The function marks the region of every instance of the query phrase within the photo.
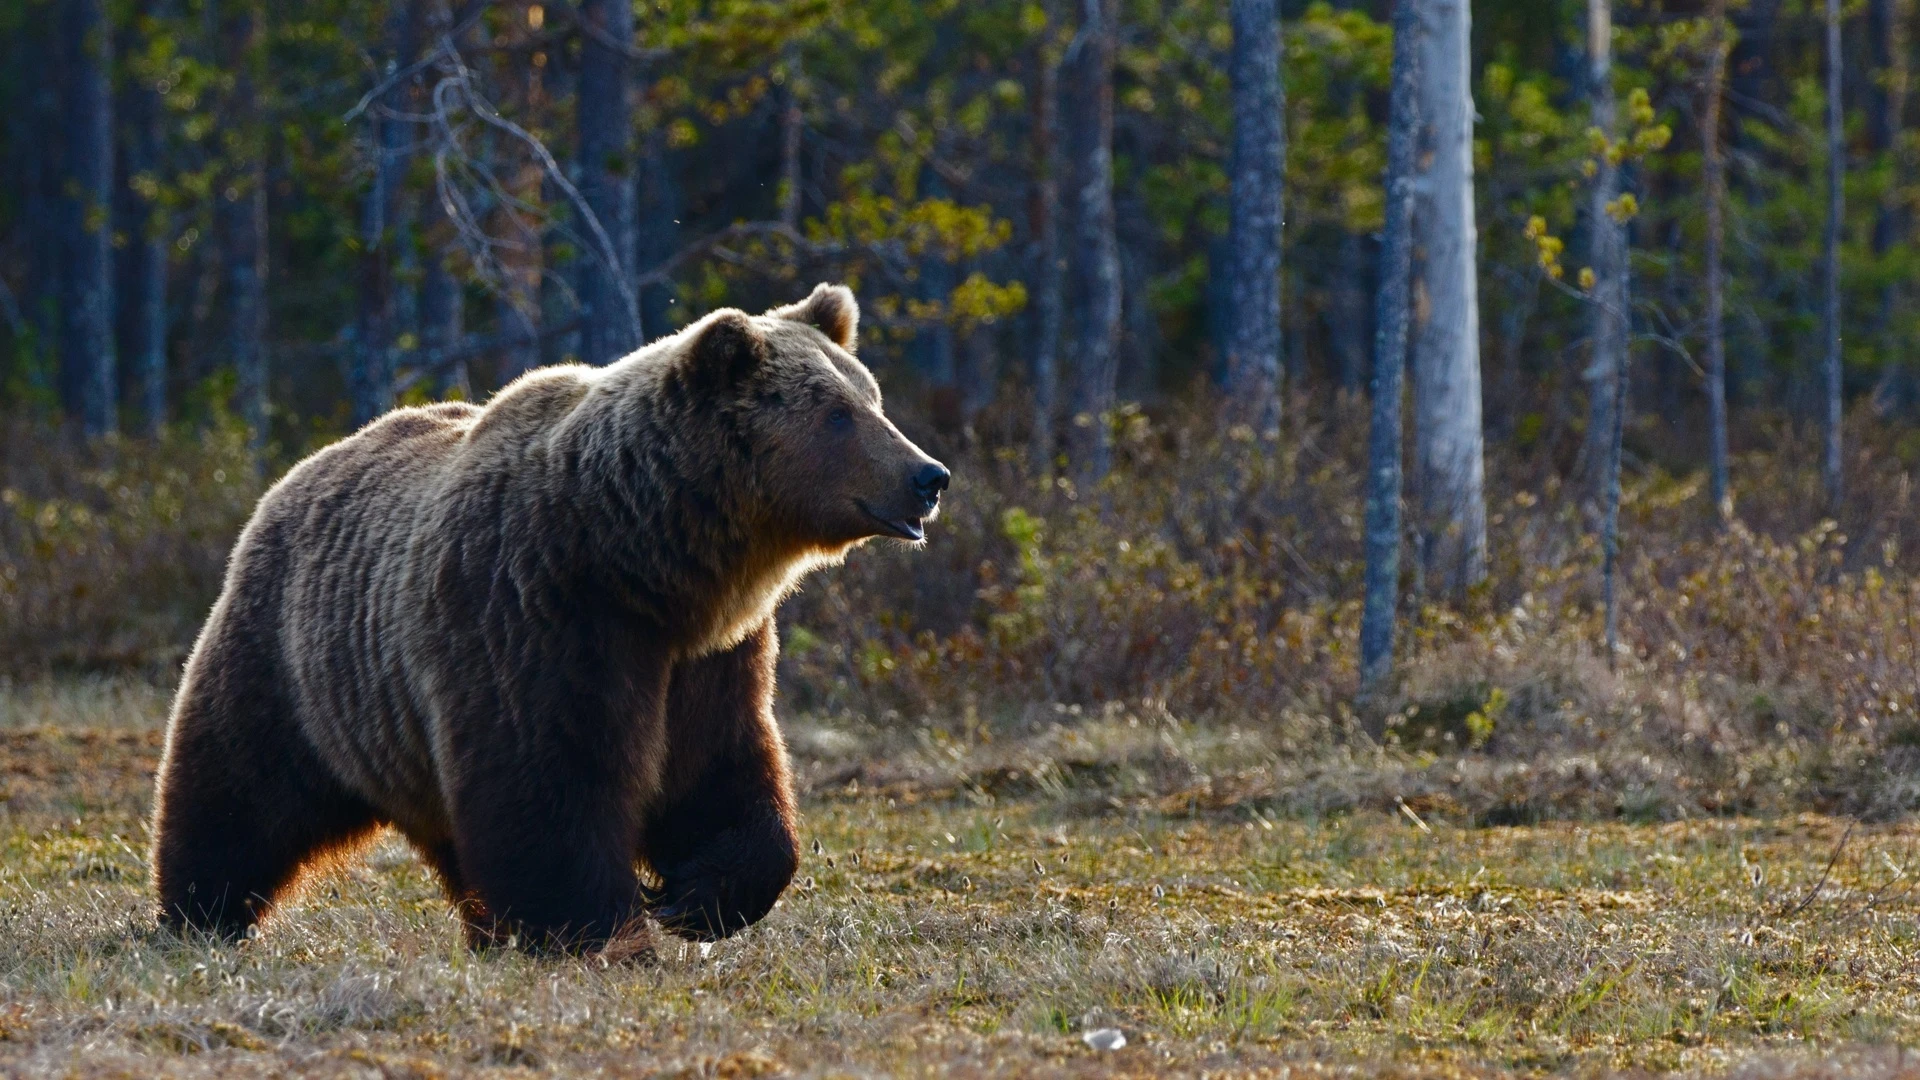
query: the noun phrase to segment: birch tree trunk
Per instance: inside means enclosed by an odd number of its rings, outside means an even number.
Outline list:
[[[580,296],[582,305],[581,358],[589,364],[606,364],[637,348],[644,336],[631,283],[634,277],[634,198],[630,59],[625,49],[634,36],[633,6],[630,0],[582,0],[580,16],[584,29],[578,90],[579,190],[613,247],[613,252],[588,251],[580,261]],[[591,246],[596,238],[591,227],[580,230]]]
[[[117,427],[117,371],[115,362],[112,237],[113,155],[112,36],[104,0],[62,0],[58,13],[63,64],[61,122],[64,129],[65,154],[56,204],[64,247],[60,295],[59,382],[64,407],[92,438],[105,435]]]
[[[1610,148],[1598,158],[1590,210],[1594,282],[1590,299],[1593,312],[1593,356],[1586,373],[1591,395],[1585,451],[1593,498],[1601,506],[1602,584],[1605,650],[1611,668],[1618,646],[1616,580],[1621,471],[1629,349],[1628,268],[1624,228],[1613,212],[1619,185],[1618,167]],[[1611,0],[1588,0],[1588,71],[1593,125],[1611,146],[1616,137],[1616,110],[1611,77]]]
[[[1420,77],[1423,158],[1415,182],[1414,239],[1420,265],[1412,349],[1415,485],[1419,498],[1418,546],[1425,578],[1445,592],[1459,594],[1486,578],[1486,530],[1477,269],[1477,239],[1473,179],[1473,107],[1470,78],[1470,12],[1467,0],[1427,0]]]
[[[1583,454],[1593,502],[1604,502],[1610,482],[1607,466],[1617,410],[1625,406],[1619,395],[1620,373],[1625,365],[1629,330],[1624,229],[1612,214],[1619,188],[1619,171],[1611,153],[1602,153],[1597,162],[1589,210],[1591,268],[1595,277],[1589,300],[1592,314],[1590,363],[1583,374],[1589,389],[1589,417]],[[1616,109],[1611,72],[1611,0],[1588,0],[1588,85],[1592,125],[1611,144],[1616,137]]]
[[[1826,0],[1825,15],[1828,216],[1825,235],[1823,330],[1825,347],[1824,370],[1824,429],[1823,476],[1831,513],[1838,513],[1843,496],[1842,451],[1842,361],[1840,315],[1840,245],[1844,211],[1843,192],[1844,166],[1841,33],[1839,0]]]
[[[1116,0],[1082,0],[1082,24],[1067,56],[1073,75],[1069,129],[1074,145],[1074,270],[1078,317],[1073,418],[1069,442],[1075,469],[1084,484],[1106,477],[1112,461],[1107,417],[1114,405],[1122,314],[1122,290],[1113,201],[1112,148],[1114,109],[1113,75],[1116,46]]]
[[[1712,0],[1709,10],[1710,21],[1709,64],[1702,124],[1705,218],[1707,396],[1709,407],[1709,466],[1710,496],[1719,522],[1723,528],[1731,519],[1732,507],[1729,488],[1723,269],[1725,174],[1720,131],[1728,49],[1726,38],[1726,0]]]
[[[1278,10],[1275,0],[1231,0],[1229,12],[1233,35],[1230,70],[1234,130],[1230,154],[1231,323],[1228,338],[1228,395],[1240,417],[1263,433],[1277,426],[1280,415],[1281,294],[1280,286],[1284,143]]]
[[[1034,282],[1034,343],[1031,358],[1032,424],[1030,458],[1036,476],[1050,473],[1056,451],[1055,430],[1058,396],[1058,361],[1062,322],[1062,263],[1060,247],[1059,73],[1061,64],[1055,53],[1057,38],[1057,0],[1047,0],[1047,26],[1035,50],[1035,86],[1033,94],[1031,228],[1033,243],[1031,274]]]
[[[1360,676],[1363,695],[1378,691],[1391,673],[1399,581],[1402,475],[1402,381],[1409,336],[1415,174],[1420,103],[1418,94],[1423,47],[1420,0],[1397,0],[1393,17],[1393,54],[1389,109],[1384,218],[1377,297],[1365,533],[1365,593],[1360,641]]]

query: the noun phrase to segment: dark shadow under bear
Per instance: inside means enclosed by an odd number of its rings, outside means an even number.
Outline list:
[[[653,918],[681,935],[705,939],[732,934],[768,913],[798,867],[795,809],[784,746],[771,709],[777,641],[772,610],[803,574],[877,535],[919,541],[948,475],[886,420],[875,381],[851,354],[858,312],[847,290],[821,286],[804,302],[756,317],[725,310],[602,370],[570,365],[529,373],[482,408],[457,403],[397,411],[300,463],[264,497],[234,551],[224,589],[191,655],[170,721],[156,798],[153,867],[165,924],[243,935],[312,863],[390,823],[438,870],[476,945],[511,939],[529,947],[595,948]]]

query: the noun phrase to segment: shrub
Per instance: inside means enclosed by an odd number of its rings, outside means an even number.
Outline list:
[[[0,646],[6,674],[23,675],[55,669],[177,666],[218,591],[228,551],[263,487],[258,466],[247,448],[244,429],[227,419],[199,432],[176,431],[156,441],[113,438],[85,445],[30,418],[11,417],[0,423]]]
[[[1697,475],[1673,475],[1643,459],[1623,494],[1622,651],[1609,659],[1599,648],[1598,553],[1586,513],[1561,482],[1546,450],[1528,458],[1497,450],[1489,460],[1490,581],[1466,598],[1420,597],[1418,566],[1408,567],[1397,694],[1373,720],[1416,772],[1441,759],[1528,760],[1583,776],[1622,808],[1637,798],[1666,812],[1754,807],[1761,786],[1834,805],[1888,809],[1920,799],[1920,784],[1904,779],[1920,759],[1920,585],[1913,558],[1920,545],[1899,432],[1857,418],[1850,506],[1838,524],[1820,517],[1815,455],[1787,425],[1759,424],[1745,436],[1775,449],[1737,459],[1740,521],[1717,530]],[[1265,725],[1337,742],[1358,737],[1352,707],[1361,574],[1363,421],[1349,402],[1271,442],[1209,423],[1204,412],[1153,419],[1132,410],[1116,417],[1117,468],[1095,488],[1030,473],[1023,454],[981,444],[935,448],[955,467],[956,483],[925,550],[871,544],[840,570],[814,576],[783,610],[785,703],[789,713],[874,718],[895,726],[1040,731],[1068,716],[1128,709],[1190,722]],[[120,439],[80,448],[24,420],[8,422],[0,487],[0,634],[6,673],[176,665],[217,590],[226,552],[263,484],[232,423],[151,443]],[[1514,796],[1517,815],[1543,790],[1537,778]]]

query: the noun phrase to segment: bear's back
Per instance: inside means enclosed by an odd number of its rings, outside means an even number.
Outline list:
[[[402,585],[417,532],[430,526],[437,493],[456,464],[465,436],[485,410],[462,402],[396,410],[302,462],[264,498],[236,553],[229,589],[246,587],[243,574],[278,575],[279,646],[294,717],[329,763],[368,799],[399,812],[418,802],[421,813],[434,810],[418,793],[430,789],[432,771],[415,704],[397,650],[396,622],[404,623],[408,610]]]
[[[227,585],[234,617],[262,622],[247,631],[275,640],[290,710],[305,734],[342,779],[385,813],[430,833],[445,820],[429,730],[433,674],[416,661],[445,648],[424,610],[424,586],[454,547],[499,522],[515,492],[534,482],[546,438],[587,392],[592,369],[564,366],[528,373],[482,407],[461,402],[397,409],[302,461],[264,496],[235,551]]]

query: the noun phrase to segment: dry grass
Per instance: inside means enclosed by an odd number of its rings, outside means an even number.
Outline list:
[[[229,431],[47,451],[32,424],[1,418],[0,498],[0,925],[0,1075],[1163,1075],[1457,1075],[1701,1071],[1764,1077],[1920,1075],[1898,1049],[1920,1039],[1920,586],[1920,517],[1912,514],[1909,441],[1860,417],[1850,505],[1837,525],[1820,521],[1813,460],[1786,430],[1748,434],[1771,449],[1736,462],[1742,525],[1714,530],[1696,477],[1663,473],[1657,441],[1643,432],[1625,506],[1623,653],[1599,655],[1593,541],[1546,448],[1493,456],[1493,583],[1456,605],[1410,603],[1397,690],[1362,719],[1352,707],[1359,576],[1358,419],[1335,412],[1268,446],[1200,422],[1121,416],[1120,467],[1099,492],[1039,482],[994,447],[938,448],[961,476],[932,545],[918,553],[868,549],[785,606],[782,681],[811,845],[799,886],[762,926],[705,953],[670,942],[653,963],[620,967],[467,952],[429,873],[392,837],[316,878],[260,937],[236,949],[150,933],[144,825],[167,690],[260,481]],[[1099,1053],[1079,1039],[1090,1027],[1120,1027],[1130,1045]]]
[[[1913,1074],[1895,1047],[1920,1039],[1919,826],[1849,824],[1819,815],[1476,827],[1431,799],[1402,809],[1385,792],[1418,763],[1392,753],[1350,754],[1348,768],[1381,791],[1334,813],[1257,788],[1298,780],[1277,766],[1275,736],[1109,713],[1013,732],[794,725],[807,801],[804,881],[760,927],[706,952],[669,943],[653,965],[618,966],[466,952],[429,873],[392,837],[320,876],[257,939],[239,947],[172,941],[149,932],[143,828],[161,695],[93,686],[8,688],[9,728],[1,737],[0,1072],[9,1075],[633,1076],[878,1075],[1315,1075],[1326,1073],[1433,1075],[1686,1070],[1773,1077]],[[1125,1050],[1094,1052],[1078,1036],[1103,1025],[1126,1032]],[[104,716],[114,730],[54,726],[47,720]]]

